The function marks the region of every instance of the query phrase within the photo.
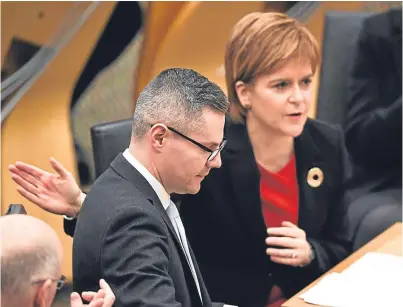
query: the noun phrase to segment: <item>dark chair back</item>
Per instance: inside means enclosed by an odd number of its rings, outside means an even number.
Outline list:
[[[132,124],[132,119],[126,119],[117,121],[105,123],[93,126],[91,129],[91,133],[93,149],[95,170],[96,179],[108,168],[110,164],[117,155],[125,150],[129,145],[131,136]]]
[[[363,22],[365,18],[369,17],[373,13],[361,12],[328,12],[325,16],[325,21],[322,54],[322,65],[320,75],[320,82],[318,96],[317,113],[316,118],[331,124],[337,124],[343,127],[346,119],[347,78],[354,56],[357,39]]]

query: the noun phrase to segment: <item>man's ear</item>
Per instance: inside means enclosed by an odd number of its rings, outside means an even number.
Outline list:
[[[239,101],[242,107],[246,109],[250,109],[251,107],[251,103],[249,98],[249,94],[250,90],[247,84],[246,84],[242,81],[237,81],[235,84],[235,90]]]
[[[50,279],[48,279],[39,286],[35,297],[35,301],[34,306],[37,307],[50,307],[52,306],[52,302],[55,296],[56,292],[56,288],[54,284]]]
[[[167,127],[163,124],[159,124],[152,127],[150,133],[150,137],[152,146],[159,151],[161,151],[166,142],[169,131]]]

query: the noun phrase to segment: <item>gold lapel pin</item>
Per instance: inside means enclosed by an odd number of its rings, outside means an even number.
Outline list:
[[[307,184],[313,188],[319,187],[322,183],[324,179],[324,175],[322,170],[321,169],[317,167],[313,167],[308,171],[307,178]]]

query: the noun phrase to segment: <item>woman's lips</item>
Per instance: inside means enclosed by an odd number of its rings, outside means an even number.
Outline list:
[[[293,121],[297,121],[301,120],[302,116],[303,113],[291,113],[290,115],[289,113],[287,117]]]

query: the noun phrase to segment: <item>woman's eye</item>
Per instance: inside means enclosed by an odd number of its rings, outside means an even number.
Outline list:
[[[280,89],[285,88],[288,84],[288,83],[284,81],[282,82],[281,82],[275,85],[276,88]]]
[[[309,85],[312,81],[312,80],[308,78],[303,80],[302,81],[303,85]]]

